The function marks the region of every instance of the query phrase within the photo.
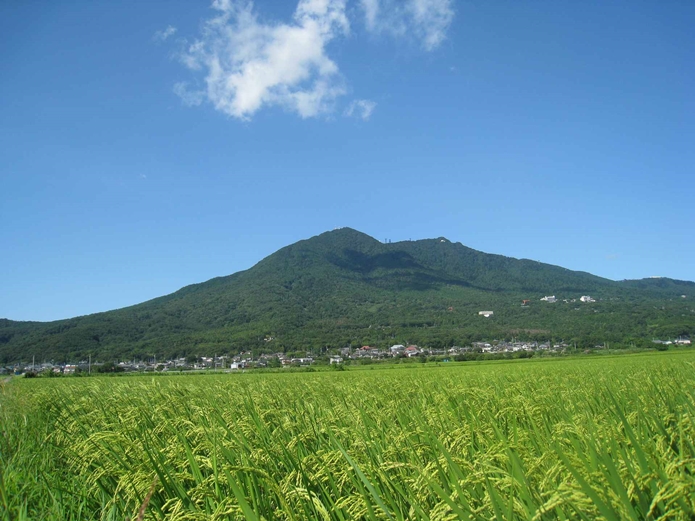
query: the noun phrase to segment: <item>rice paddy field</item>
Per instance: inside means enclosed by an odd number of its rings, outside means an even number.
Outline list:
[[[395,520],[527,520],[574,519],[595,520],[695,519],[695,352],[683,351],[640,355],[478,364],[409,365],[402,368],[286,374],[238,374],[95,378],[16,379],[3,384],[0,396],[1,452],[0,513],[3,519],[308,520],[390,519]]]

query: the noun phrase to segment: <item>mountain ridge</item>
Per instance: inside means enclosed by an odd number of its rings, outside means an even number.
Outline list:
[[[30,353],[52,359],[89,353],[115,357],[144,355],[151,352],[163,355],[207,350],[280,349],[287,350],[329,344],[390,341],[386,335],[374,335],[371,326],[390,329],[392,339],[401,335],[422,342],[458,343],[492,335],[503,336],[519,330],[545,331],[548,336],[571,337],[589,344],[599,332],[614,342],[633,337],[643,339],[655,334],[693,334],[695,315],[687,311],[687,298],[679,301],[680,293],[695,299],[695,283],[670,279],[642,279],[635,281],[616,281],[531,260],[484,253],[444,238],[384,243],[352,228],[339,228],[289,245],[264,258],[249,269],[183,287],[179,291],[120,309],[51,322],[16,322],[0,319],[0,361],[7,362]],[[593,310],[569,308],[570,300],[589,293],[601,300]],[[556,294],[569,302],[553,309],[535,304],[544,294]],[[495,319],[480,323],[477,310],[496,307]],[[596,313],[613,314],[614,321],[598,320]],[[522,299],[534,302],[532,309],[520,309]],[[268,344],[268,336],[277,340]]]

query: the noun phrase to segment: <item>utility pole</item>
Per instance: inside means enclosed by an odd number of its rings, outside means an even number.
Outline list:
[[[88,370],[88,374],[91,374],[91,354],[89,354]]]

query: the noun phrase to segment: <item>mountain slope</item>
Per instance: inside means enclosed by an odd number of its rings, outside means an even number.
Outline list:
[[[267,257],[248,270],[189,286],[171,294],[129,308],[49,323],[0,321],[0,363],[32,356],[55,360],[83,358],[88,354],[103,357],[138,357],[233,352],[245,349],[268,350],[293,350],[358,343],[385,345],[397,340],[436,345],[467,342],[476,339],[514,335],[563,338],[587,343],[694,333],[695,316],[687,298],[695,298],[695,283],[657,279],[618,282],[542,263],[483,253],[443,238],[384,244],[360,232],[345,227],[290,245]],[[571,300],[587,293],[603,300],[589,306],[569,302],[549,305],[538,301],[546,293]],[[492,308],[496,313],[490,321],[480,318],[477,311]],[[523,298],[533,301],[531,306],[520,307]]]

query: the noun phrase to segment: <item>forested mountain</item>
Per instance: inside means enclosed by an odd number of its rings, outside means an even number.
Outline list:
[[[368,344],[378,346],[409,342],[427,346],[464,345],[473,340],[512,337],[563,340],[589,346],[608,341],[614,344],[646,343],[653,338],[695,334],[695,283],[665,279],[648,279],[618,282],[542,263],[483,253],[443,238],[385,244],[357,231],[344,227],[283,248],[247,270],[183,288],[175,293],[124,309],[47,323],[0,320],[0,363],[32,358],[60,361],[84,358],[89,354],[100,359],[234,353],[242,350],[289,351]],[[556,295],[558,303],[539,301],[545,295]],[[591,295],[598,302],[580,303],[581,295]],[[495,311],[490,319],[477,315],[480,310]]]

